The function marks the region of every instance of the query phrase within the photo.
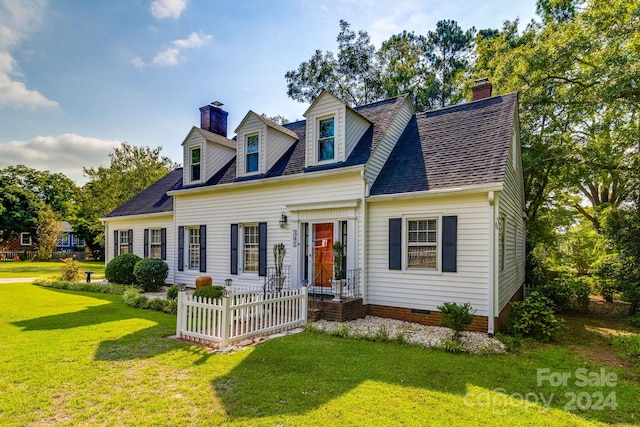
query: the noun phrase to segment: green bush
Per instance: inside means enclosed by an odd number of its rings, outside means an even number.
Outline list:
[[[625,282],[622,287],[622,299],[625,301],[630,303],[629,312],[632,315],[636,314],[640,309],[640,283],[629,282]]]
[[[80,271],[81,263],[76,260],[72,258],[65,258],[61,260],[63,264],[60,270],[61,273],[59,277],[60,280],[73,282],[81,280],[83,276],[82,272]]]
[[[471,323],[475,317],[472,310],[470,303],[465,303],[461,305],[454,303],[446,302],[436,308],[440,311],[442,325],[450,328],[454,330],[453,341],[459,341],[461,334]]]
[[[138,285],[146,292],[157,292],[164,286],[169,270],[168,264],[164,260],[157,258],[146,258],[138,261],[134,266],[133,273]]]
[[[640,327],[640,314],[636,314],[636,315],[630,318],[630,322],[635,326]]]
[[[78,291],[112,294],[123,294],[126,290],[131,288],[130,286],[115,284],[104,285],[104,284],[80,282],[74,282],[58,280],[53,280],[45,278],[38,278],[33,283],[39,286],[51,288]]]
[[[166,292],[166,296],[168,300],[177,300],[180,288],[176,285],[172,285],[172,286],[168,288]]]
[[[219,299],[223,296],[224,288],[220,286],[207,286],[196,289],[193,294],[193,297],[207,298],[214,299]]]
[[[621,286],[619,281],[619,277],[624,276],[623,272],[624,268],[618,256],[616,255],[606,255],[601,258],[595,263],[594,270],[596,277],[599,279],[596,283],[595,290],[608,302],[613,302],[614,293],[618,291]]]
[[[571,306],[571,298],[572,292],[570,286],[571,280],[566,274],[561,277],[550,281],[534,289],[549,299],[552,305],[554,312],[560,313],[567,311]]]
[[[544,295],[534,290],[527,298],[522,301],[512,303],[511,321],[510,325],[512,332],[520,336],[530,337],[543,342],[551,341],[555,336],[559,328],[559,323],[554,314],[553,303]]]
[[[571,285],[572,299],[572,308],[584,313],[589,311],[590,300],[591,286],[589,282],[589,278],[584,276],[577,276]]]
[[[127,285],[133,285],[136,283],[136,279],[133,273],[136,263],[142,259],[134,254],[121,254],[110,261],[105,270],[105,277],[109,282]]]
[[[136,308],[145,308],[149,301],[147,297],[141,294],[139,289],[135,288],[129,288],[123,295],[123,302],[128,306]]]

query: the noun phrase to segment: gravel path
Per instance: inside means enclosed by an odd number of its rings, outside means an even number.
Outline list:
[[[364,318],[346,322],[334,322],[323,320],[317,321],[311,325],[322,331],[331,332],[341,331],[350,336],[362,336],[373,338],[380,334],[386,333],[390,339],[395,339],[399,333],[403,335],[405,341],[427,347],[439,346],[442,339],[451,338],[453,333],[451,329],[443,327],[428,326],[403,321],[372,316],[368,316]],[[502,353],[506,352],[504,345],[498,340],[485,333],[473,332],[462,332],[461,342],[469,352],[476,353],[484,352],[495,353]]]

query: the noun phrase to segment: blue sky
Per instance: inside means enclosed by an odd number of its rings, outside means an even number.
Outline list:
[[[426,34],[440,19],[455,19],[462,28],[501,28],[503,21],[519,18],[522,29],[535,15],[535,1],[496,0],[489,2],[462,0],[339,0],[327,2],[308,0],[228,0],[92,0],[0,0],[0,168],[16,164],[63,173],[80,184],[85,183],[81,168],[109,164],[108,154],[122,141],[141,146],[163,147],[162,154],[182,163],[181,143],[193,125],[199,125],[199,108],[215,100],[221,101],[229,114],[229,137],[249,110],[270,115],[282,115],[291,120],[300,119],[308,106],[287,98],[284,74],[309,58],[316,49],[335,51],[340,18],[350,22],[353,30],[366,30],[377,47],[390,36],[405,30]]]

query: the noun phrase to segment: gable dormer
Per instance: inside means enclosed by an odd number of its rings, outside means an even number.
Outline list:
[[[226,138],[227,126],[227,113],[220,108],[221,103],[214,103],[200,108],[201,114],[201,127],[193,127],[183,142],[183,181],[185,186],[203,184],[220,170],[224,166],[233,159],[236,153],[236,142]]]
[[[237,146],[236,177],[242,177],[263,174],[267,172],[297,140],[297,135],[290,130],[250,110],[236,129],[237,139]]]
[[[347,158],[362,136],[370,126],[371,122],[327,91],[323,91],[304,114],[306,118],[306,150],[305,167],[344,162]]]

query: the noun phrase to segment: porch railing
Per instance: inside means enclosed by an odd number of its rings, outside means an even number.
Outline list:
[[[324,300],[327,299],[332,299],[341,300],[347,298],[357,298],[361,297],[360,282],[360,269],[346,270],[342,285],[340,287],[337,282],[330,282],[332,286],[321,286],[320,284],[328,283],[326,270],[322,269],[316,274],[313,281],[309,285],[309,298]]]

